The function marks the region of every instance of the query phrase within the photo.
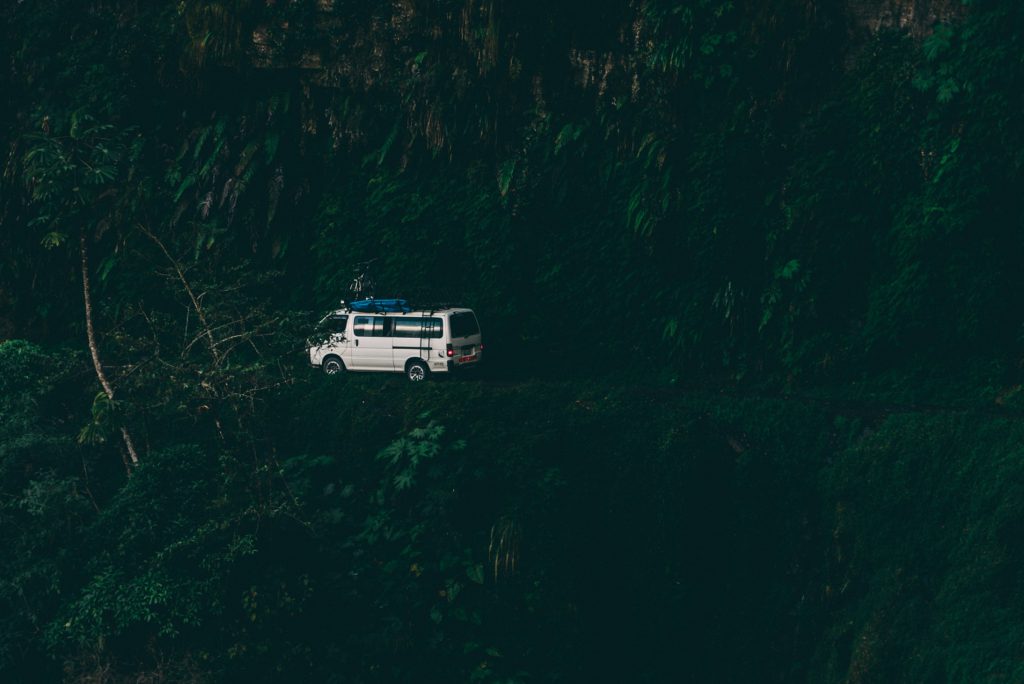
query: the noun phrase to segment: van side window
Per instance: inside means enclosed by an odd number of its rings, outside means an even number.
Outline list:
[[[354,332],[357,337],[372,336],[372,331],[373,327],[372,322],[372,317],[368,316],[356,316],[354,323]]]
[[[393,320],[380,316],[356,316],[354,323],[354,332],[357,337],[386,337],[391,336]]]
[[[394,326],[393,336],[404,338],[442,338],[441,318],[396,318],[392,319]]]
[[[394,337],[407,338],[415,338],[419,337],[422,329],[422,319],[403,319],[394,320]]]

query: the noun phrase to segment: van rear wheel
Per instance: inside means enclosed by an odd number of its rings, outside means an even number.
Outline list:
[[[414,382],[420,382],[426,380],[429,375],[429,370],[424,362],[417,360],[415,360],[408,363],[406,369],[406,374],[409,381]]]
[[[342,372],[346,369],[340,357],[332,355],[323,359],[322,364],[323,372],[328,375],[334,375]]]

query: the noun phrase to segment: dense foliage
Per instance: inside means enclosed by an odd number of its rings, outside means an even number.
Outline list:
[[[1024,6],[1010,0],[929,3],[942,22],[863,22],[866,3],[795,0],[579,2],[272,0],[153,2],[0,1],[0,136],[5,154],[0,190],[0,678],[4,681],[963,681],[1020,679],[1020,422],[1024,273],[1024,130],[1020,103]],[[472,305],[488,338],[489,366],[481,377],[409,387],[389,376],[324,378],[303,366],[302,348],[318,315],[345,296],[356,264],[372,260],[379,293]]]

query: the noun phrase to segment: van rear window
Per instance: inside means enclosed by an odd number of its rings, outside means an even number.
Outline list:
[[[479,334],[479,328],[477,320],[474,314],[470,312],[453,313],[450,318],[451,322],[451,334],[453,338],[460,338],[469,336]]]

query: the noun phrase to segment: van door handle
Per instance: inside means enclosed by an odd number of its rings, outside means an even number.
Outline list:
[[[359,346],[359,341],[357,338],[355,341],[355,345],[358,346]]]

